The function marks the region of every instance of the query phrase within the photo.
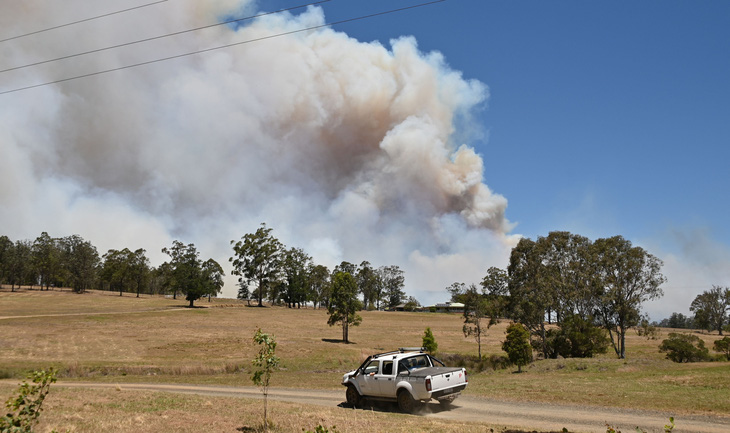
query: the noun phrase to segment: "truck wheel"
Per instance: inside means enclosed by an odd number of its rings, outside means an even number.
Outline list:
[[[419,405],[416,401],[407,390],[403,390],[398,393],[397,398],[397,402],[400,410],[406,413],[414,413],[418,409]]]
[[[349,385],[346,390],[346,402],[354,407],[358,407],[361,402],[362,398],[354,386]]]

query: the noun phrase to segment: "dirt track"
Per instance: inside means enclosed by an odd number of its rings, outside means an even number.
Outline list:
[[[549,431],[560,431],[565,427],[571,432],[588,432],[605,433],[607,422],[625,432],[633,432],[637,426],[647,432],[663,432],[663,427],[674,414],[623,409],[529,403],[502,402],[481,398],[461,396],[450,410],[444,410],[436,403],[428,404],[419,416],[485,423],[494,428],[503,427],[514,429]],[[262,398],[259,389],[254,387],[236,387],[189,385],[143,384],[107,384],[64,382],[58,382],[56,386],[82,388],[111,388],[133,391],[153,391],[229,397]],[[311,390],[271,388],[269,395],[271,399],[305,405],[317,405],[329,407],[341,407],[345,410],[353,410],[344,403],[344,391]],[[686,415],[675,417],[676,428],[673,433],[730,433],[730,417]],[[397,411],[392,405],[378,404],[374,409],[381,411]]]

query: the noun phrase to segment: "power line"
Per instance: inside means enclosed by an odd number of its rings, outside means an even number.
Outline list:
[[[196,31],[223,25],[226,25],[242,21],[258,18],[264,16],[302,8],[328,2],[332,0],[322,0],[313,3],[282,9],[272,12],[268,12],[241,18],[233,19],[223,22],[200,27],[153,37],[143,39],[88,51],[47,60],[1,70],[0,73],[16,70],[48,63],[72,58],[84,55],[101,52],[109,50],[137,44]]]
[[[168,1],[169,0],[161,0],[158,1],[142,5],[126,9],[101,15],[80,20],[36,31],[0,40],[0,43],[16,39],[61,28],[97,19],[135,10],[161,3]]]
[[[157,59],[110,69],[95,72],[57,80],[0,92],[1,95],[27,90],[44,86],[51,85],[104,74],[170,60],[218,50],[255,42],[258,42],[279,37],[332,26],[371,18],[422,7],[443,2],[447,0],[435,0],[429,2],[421,3],[416,5],[400,8],[333,22],[291,31],[224,45],[182,54]]]

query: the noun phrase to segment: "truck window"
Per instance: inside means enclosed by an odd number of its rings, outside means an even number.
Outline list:
[[[382,373],[384,375],[392,375],[393,373],[393,361],[385,361],[383,362]]]
[[[373,373],[378,373],[379,369],[379,361],[372,361],[365,367],[364,372],[364,374],[367,375]]]

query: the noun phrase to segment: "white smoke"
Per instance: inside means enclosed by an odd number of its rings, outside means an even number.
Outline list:
[[[507,235],[512,225],[505,219],[506,200],[484,184],[482,159],[470,146],[453,141],[457,133],[474,129],[469,115],[489,97],[486,86],[450,68],[440,53],[421,53],[412,36],[391,41],[390,47],[358,41],[332,29],[303,32],[164,62],[0,96],[0,206],[0,233],[15,239],[35,238],[43,230],[55,237],[78,233],[105,251],[110,248],[146,248],[154,264],[164,259],[158,251],[175,239],[196,243],[204,256],[226,263],[231,251],[228,243],[266,222],[283,243],[304,248],[320,263],[332,266],[343,260],[401,266],[406,272],[407,291],[426,303],[446,298],[445,287],[453,281],[478,282],[490,265],[504,266],[515,239]],[[178,1],[0,44],[0,69],[203,25],[224,17],[257,11],[250,1]],[[0,91],[325,24],[324,10],[312,6],[299,14],[278,14],[264,17],[237,29],[224,26],[177,37],[0,74]],[[0,4],[0,39],[95,14],[86,1],[72,0],[57,4],[35,0]],[[234,296],[236,288],[229,282],[223,295]],[[92,7],[113,10],[118,1]]]

